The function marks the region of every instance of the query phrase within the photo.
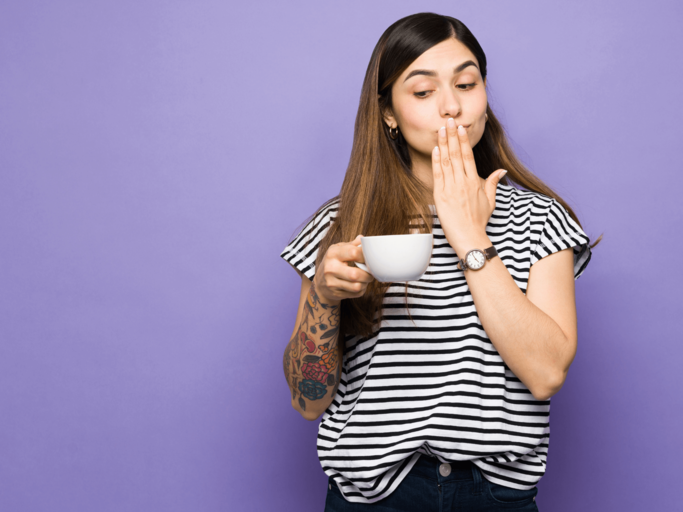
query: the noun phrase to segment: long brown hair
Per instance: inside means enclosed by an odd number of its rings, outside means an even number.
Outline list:
[[[418,13],[398,20],[383,33],[373,51],[364,79],[354,130],[354,137],[350,159],[340,194],[326,202],[318,211],[339,199],[339,210],[327,233],[320,243],[316,261],[317,268],[331,244],[351,241],[359,234],[370,236],[408,233],[412,223],[418,232],[431,232],[433,219],[429,204],[434,202],[432,194],[412,172],[407,143],[400,133],[396,141],[391,138],[382,114],[392,106],[391,86],[411,63],[427,50],[439,43],[453,37],[465,45],[477,57],[482,78],[486,77],[486,56],[477,40],[463,23],[455,18],[431,13]],[[505,168],[508,172],[501,182],[507,185],[516,184],[521,187],[556,199],[580,226],[579,220],[567,203],[520,162],[508,142],[503,127],[487,105],[488,120],[482,138],[473,149],[478,175],[485,179],[497,169]],[[384,295],[391,284],[372,281],[363,297],[343,300],[341,304],[341,343],[346,333],[370,337],[379,321]],[[590,247],[597,245],[601,237]]]

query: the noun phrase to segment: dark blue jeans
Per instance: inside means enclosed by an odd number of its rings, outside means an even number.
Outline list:
[[[530,490],[518,490],[495,484],[485,479],[478,468],[469,461],[449,464],[449,468],[440,468],[441,463],[435,458],[423,454],[418,461],[394,492],[382,500],[369,504],[353,503],[345,500],[333,479],[329,479],[325,508],[325,512],[360,512],[372,510],[378,512],[414,511],[421,512],[484,511],[514,510],[528,512],[539,512],[534,499],[538,492],[537,486]]]

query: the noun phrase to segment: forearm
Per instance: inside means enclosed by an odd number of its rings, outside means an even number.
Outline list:
[[[547,399],[559,390],[563,382],[574,355],[573,346],[557,323],[528,299],[520,289],[499,257],[496,257],[486,263],[482,269],[477,271],[467,270],[465,275],[481,323],[492,343],[510,369],[538,399]],[[488,237],[482,237],[471,246],[485,248],[492,245]]]
[[[329,406],[338,388],[341,369],[342,347],[338,344],[339,333],[340,303],[325,303],[316,292],[314,283],[312,283],[304,307],[298,329],[286,348],[283,357],[284,374],[292,397],[292,406],[306,419],[313,420],[319,417]]]

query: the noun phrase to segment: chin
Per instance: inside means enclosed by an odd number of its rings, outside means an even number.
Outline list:
[[[474,134],[477,136],[475,137],[470,137],[470,144],[473,148],[480,142],[483,137],[483,131],[480,133]]]

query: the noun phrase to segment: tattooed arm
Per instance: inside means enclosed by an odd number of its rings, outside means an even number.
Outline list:
[[[349,266],[347,262],[352,261],[364,262],[358,236],[353,242],[334,244],[328,249],[312,282],[302,274],[302,287],[296,327],[283,356],[283,368],[292,399],[292,406],[306,419],[315,420],[327,409],[337,391],[341,370],[343,348],[339,342],[340,303],[342,299],[362,296],[373,277],[359,268]]]
[[[316,290],[315,284],[303,276],[302,292],[308,287],[303,304],[299,325],[286,348],[283,358],[284,373],[292,395],[292,406],[307,419],[312,420],[316,419],[327,409],[336,393],[341,372],[342,348],[338,342],[339,333],[340,305],[322,302]]]

